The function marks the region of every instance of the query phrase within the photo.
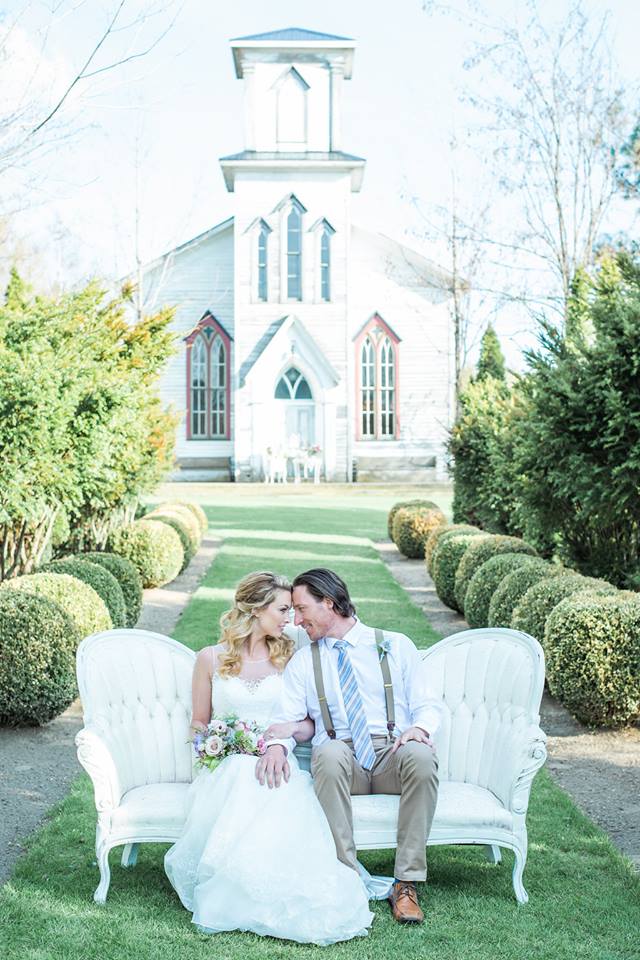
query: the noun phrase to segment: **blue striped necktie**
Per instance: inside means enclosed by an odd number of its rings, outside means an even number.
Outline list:
[[[343,640],[334,642],[334,647],[339,650],[338,661],[338,673],[346,712],[349,724],[355,755],[359,763],[364,769],[369,770],[373,767],[376,758],[361,697],[347,648],[347,642]]]

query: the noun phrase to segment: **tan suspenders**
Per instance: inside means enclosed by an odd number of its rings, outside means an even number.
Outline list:
[[[380,665],[383,679],[386,710],[388,735],[392,739],[395,726],[395,712],[392,679],[386,651],[381,648],[384,637],[383,631],[376,628],[375,633],[376,644],[380,652]],[[318,642],[311,642],[311,651],[315,683],[323,722],[327,733],[330,739],[335,739],[336,735],[326,697],[321,661],[320,651]]]

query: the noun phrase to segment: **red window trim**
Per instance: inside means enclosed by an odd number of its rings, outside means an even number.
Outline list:
[[[184,340],[186,347],[186,384],[187,406],[187,425],[186,436],[187,440],[202,441],[230,440],[231,396],[231,339],[224,328],[209,311],[206,311],[196,327]],[[207,364],[207,383],[210,384],[211,347],[218,335],[221,339],[225,349],[225,371],[226,375],[225,396],[225,429],[223,435],[211,436],[211,416],[210,403],[206,404],[206,437],[192,437],[191,383],[191,354],[194,342],[206,327],[213,327],[215,333],[209,340],[205,337]]]
[[[386,322],[378,313],[374,313],[367,323],[362,327],[354,339],[355,347],[356,377],[355,377],[357,418],[356,423],[356,441],[379,441],[398,440],[400,435],[399,400],[399,388],[400,378],[398,346],[400,339]],[[382,329],[384,335],[377,339],[373,336],[369,337],[374,348],[375,364],[375,398],[374,402],[375,418],[375,435],[371,437],[362,435],[362,403],[361,399],[362,383],[361,351],[363,343],[376,327]],[[380,400],[380,359],[381,347],[386,335],[391,341],[393,348],[395,380],[394,385],[394,420],[395,428],[393,436],[381,436],[380,429],[381,423]]]

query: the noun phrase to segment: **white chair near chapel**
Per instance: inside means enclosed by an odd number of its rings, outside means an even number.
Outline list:
[[[97,811],[96,856],[101,878],[93,899],[105,903],[110,881],[109,850],[124,845],[122,866],[133,866],[141,842],[174,842],[183,827],[186,792],[192,777],[191,749],[187,741],[191,708],[191,676],[195,654],[182,644],[161,635],[134,629],[119,629],[94,635],[81,642],[77,658],[78,682],[84,710],[85,725],[76,738],[79,760],[93,781]],[[526,816],[532,780],[546,758],[545,736],[539,725],[539,709],[544,683],[544,656],[538,641],[513,629],[466,630],[441,641],[422,653],[432,689],[442,698],[443,722],[435,738],[439,760],[440,789],[429,844],[483,844],[494,863],[500,862],[500,846],[514,851],[513,886],[517,901],[525,903],[528,897],[522,882],[527,853]],[[353,797],[354,831],[358,849],[395,848],[398,797],[387,795]],[[309,751],[301,750],[301,764]]]

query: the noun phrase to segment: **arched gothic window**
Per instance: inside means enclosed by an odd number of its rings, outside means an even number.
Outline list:
[[[294,367],[290,367],[283,375],[278,382],[274,395],[275,399],[294,400],[312,400],[313,398],[308,382],[298,369]]]
[[[268,286],[267,273],[268,269],[267,248],[269,228],[263,223],[260,228],[258,236],[258,299],[265,302],[268,298]]]
[[[332,231],[326,223],[321,234],[320,251],[320,269],[321,291],[321,299],[324,301],[330,301],[330,240]]]
[[[287,217],[287,299],[302,300],[302,214],[299,206],[294,202]]]
[[[228,439],[230,435],[230,385],[229,380],[230,358],[230,338],[222,326],[208,311],[191,335],[186,338],[187,348],[186,358],[187,366],[187,439]]]
[[[399,338],[376,313],[356,337],[356,345],[358,396],[359,403],[357,439],[395,439],[399,435],[397,411],[398,405],[397,383],[398,351]]]

